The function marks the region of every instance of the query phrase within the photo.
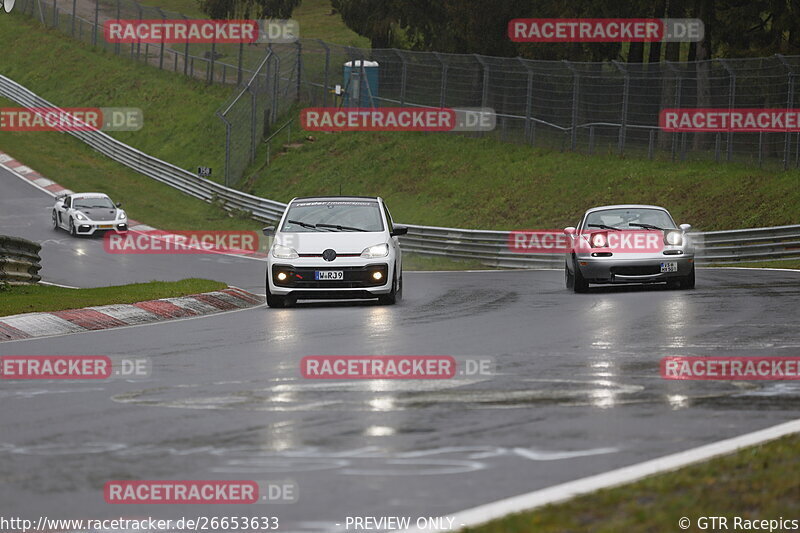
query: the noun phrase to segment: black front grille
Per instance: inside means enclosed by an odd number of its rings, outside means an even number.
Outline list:
[[[660,264],[655,264],[653,265],[631,266],[620,266],[612,267],[610,270],[612,274],[636,276],[660,274]]]
[[[286,265],[272,265],[272,279],[275,286],[303,289],[319,289],[379,287],[387,284],[388,270],[388,264],[373,264],[361,267],[294,267]],[[344,280],[315,280],[315,271],[342,271]],[[278,280],[278,275],[281,271],[288,276],[284,281]],[[375,280],[372,275],[376,272],[381,272],[382,276],[380,280]]]

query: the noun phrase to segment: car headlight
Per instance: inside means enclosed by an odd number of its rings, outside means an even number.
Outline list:
[[[272,253],[274,257],[281,259],[295,259],[299,257],[298,252],[294,249],[290,247],[285,246],[278,244],[274,244],[272,248]]]
[[[88,220],[88,216],[87,218],[83,213],[79,212],[76,212],[75,214],[75,218],[78,220]]]
[[[384,257],[388,256],[389,252],[389,246],[385,243],[374,245],[363,250],[360,256],[362,258],[366,258],[370,259]]]
[[[605,233],[594,233],[591,238],[591,243],[592,247],[597,248],[605,247],[607,244],[607,239]]]
[[[120,220],[125,220],[126,218],[126,214],[124,210],[118,210],[117,215],[117,219]]]
[[[675,231],[668,231],[665,236],[665,243],[669,245],[681,245],[683,241],[681,232]]]

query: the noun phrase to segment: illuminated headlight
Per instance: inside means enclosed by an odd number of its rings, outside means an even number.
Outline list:
[[[377,245],[371,246],[363,250],[360,256],[362,258],[368,258],[368,259],[384,257],[388,256],[389,251],[389,247],[387,243],[383,243]]]
[[[675,231],[671,231],[666,233],[665,240],[666,244],[671,245],[681,245],[683,240],[681,232]]]
[[[75,214],[75,218],[78,220],[88,220],[88,219],[85,215],[80,212],[76,212]]]
[[[591,240],[592,247],[597,248],[605,247],[607,243],[606,235],[603,233],[596,233],[592,235]]]
[[[272,253],[274,257],[281,259],[295,259],[299,257],[299,256],[296,250],[292,248],[278,244],[274,244],[272,248]]]
[[[125,220],[126,218],[126,214],[124,210],[118,210],[117,215],[117,219],[120,220]]]

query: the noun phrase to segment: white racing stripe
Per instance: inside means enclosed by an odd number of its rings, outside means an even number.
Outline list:
[[[740,449],[773,440],[788,435],[800,432],[800,419],[761,430],[618,469],[483,505],[456,513],[446,518],[454,518],[453,525],[458,528],[473,527],[515,513],[532,510],[550,504],[562,502],[580,495],[629,483],[654,475],[678,469],[692,464],[735,452]],[[401,533],[412,533],[453,531],[449,529],[419,529],[415,527]],[[448,524],[448,520],[444,519],[441,523]]]

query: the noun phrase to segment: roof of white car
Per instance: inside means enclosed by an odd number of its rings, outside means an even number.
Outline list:
[[[102,197],[107,199],[108,195],[104,193],[89,192],[87,193],[73,193],[72,196],[75,197],[95,198]]]
[[[312,197],[297,197],[292,199],[292,202],[300,200],[305,201],[346,201],[369,200],[377,201],[379,197],[371,196],[314,196]]]
[[[668,210],[664,208],[659,206],[652,205],[638,204],[620,204],[616,205],[599,206],[587,210],[586,213],[589,213],[601,210],[616,209],[638,208],[651,209],[657,209],[665,211]]]

